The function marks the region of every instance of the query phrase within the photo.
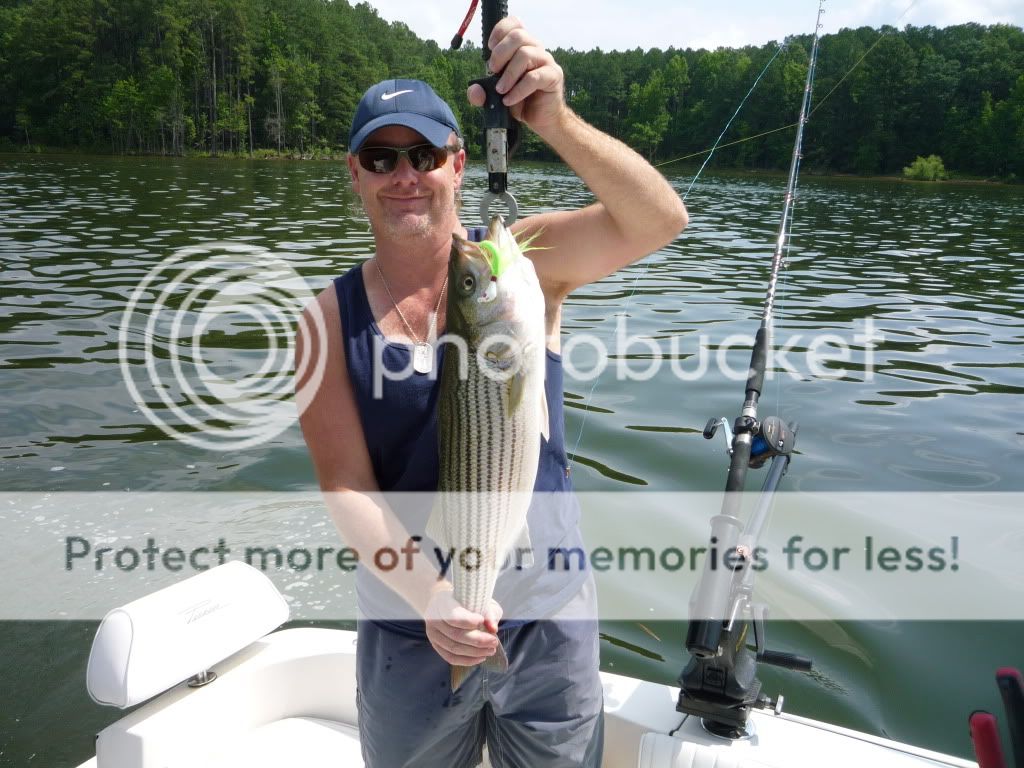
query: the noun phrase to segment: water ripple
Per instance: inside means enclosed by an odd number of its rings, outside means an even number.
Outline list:
[[[805,355],[823,332],[849,342],[850,356],[791,378],[776,364],[762,403],[801,420],[801,455],[789,475],[802,488],[843,488],[902,489],[942,487],[1014,489],[1020,485],[1006,464],[1008,444],[1020,459],[1024,445],[1011,429],[1024,384],[1024,236],[1016,226],[1020,190],[944,186],[935,190],[893,183],[805,179],[777,303],[776,341],[786,340],[793,355]],[[1,454],[17,463],[16,483],[28,488],[99,487],[114,472],[142,488],[196,487],[196,473],[177,460],[152,473],[151,457],[127,449],[142,442],[174,457],[186,451],[147,427],[117,374],[117,333],[127,296],[171,252],[203,241],[234,241],[268,249],[285,260],[316,290],[372,252],[373,239],[338,163],[244,164],[230,160],[0,159],[0,347],[7,411],[17,411],[0,438]],[[567,301],[562,322],[565,334],[588,332],[611,341],[621,315],[632,332],[652,337],[674,363],[696,367],[703,347],[743,369],[750,353],[723,346],[734,335],[753,335],[760,315],[783,190],[782,178],[706,177],[690,193],[691,225],[682,236],[642,262],[576,292]],[[580,488],[720,489],[720,453],[695,437],[709,416],[735,413],[743,385],[725,379],[713,368],[693,382],[660,370],[650,381],[622,381],[607,370],[595,383],[567,377],[567,433],[570,452],[586,415],[575,481]],[[594,197],[571,173],[560,167],[524,165],[513,178],[523,214],[590,204]],[[239,466],[274,466],[275,452],[302,453],[301,435],[292,428],[271,446],[207,465],[234,468],[228,476],[212,470],[198,479],[209,484],[240,482]],[[259,351],[258,329],[240,321],[218,329],[217,347],[240,358]],[[476,210],[483,187],[484,169],[470,166],[464,187],[466,219]],[[274,488],[312,482],[308,467],[300,478],[271,471],[262,481]],[[905,438],[917,435],[944,446],[944,451],[907,451]],[[881,337],[873,347],[854,338],[869,320]],[[612,362],[645,362],[649,353],[631,349],[614,354]],[[31,404],[41,391],[48,401],[42,409]],[[682,192],[689,178],[669,179]]]

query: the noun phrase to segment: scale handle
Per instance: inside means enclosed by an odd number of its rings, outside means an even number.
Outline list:
[[[482,10],[483,35],[482,42],[482,54],[484,61],[488,61],[491,55],[491,51],[488,46],[489,39],[495,25],[502,19],[508,16],[508,4],[507,0],[484,0]]]

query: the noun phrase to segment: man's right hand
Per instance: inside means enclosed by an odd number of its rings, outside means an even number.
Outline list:
[[[424,614],[427,637],[434,649],[449,664],[468,667],[480,664],[496,652],[498,641],[496,634],[498,623],[502,615],[502,610],[499,604],[492,599],[484,615],[469,611],[454,599],[451,586],[448,582],[440,582],[433,590]]]

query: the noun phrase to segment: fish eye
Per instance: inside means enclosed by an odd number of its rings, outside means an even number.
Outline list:
[[[475,280],[473,276],[467,274],[463,279],[462,286],[464,291],[468,292],[472,291],[475,287]]]

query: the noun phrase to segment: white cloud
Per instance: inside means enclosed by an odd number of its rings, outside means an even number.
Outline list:
[[[817,5],[811,0],[781,0],[768,6],[758,0],[703,0],[697,3],[682,3],[677,0],[595,0],[583,6],[563,0],[510,0],[510,8],[546,46],[587,50],[598,46],[604,50],[644,48],[740,46],[781,40],[790,34],[812,33]],[[823,20],[823,33],[833,33],[843,27],[924,25],[945,26],[973,21],[984,24],[1005,23],[1024,25],[1024,3],[1017,0],[829,0]],[[403,21],[418,34],[446,47],[468,8],[469,0],[451,0],[411,3],[406,0],[369,0],[384,19]],[[479,45],[481,31],[479,10],[466,36]]]
[[[966,23],[972,21],[989,24],[994,23],[1013,23],[1020,24],[1022,14],[1020,1],[1011,2],[1007,0],[927,0],[914,8],[908,16],[908,22],[917,25],[929,24],[940,27]]]
[[[447,44],[456,31],[461,18],[454,18],[457,12],[453,13],[453,19],[442,19],[441,12],[428,3],[410,3],[406,0],[372,0],[369,4],[375,8],[381,17],[389,21],[402,21],[420,37],[426,39],[433,39],[443,45]]]

